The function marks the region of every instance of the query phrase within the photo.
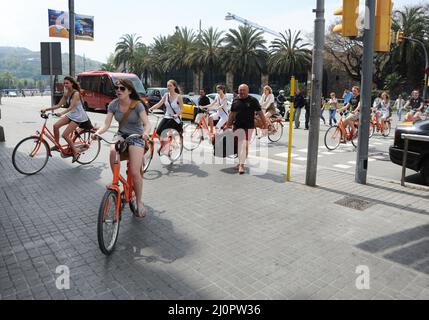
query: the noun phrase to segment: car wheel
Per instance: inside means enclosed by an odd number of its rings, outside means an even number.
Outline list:
[[[425,161],[421,170],[420,173],[424,181],[428,186],[429,184],[429,159],[428,157]]]

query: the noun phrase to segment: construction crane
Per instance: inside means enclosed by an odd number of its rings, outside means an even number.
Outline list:
[[[225,18],[227,21],[235,20],[247,26],[250,26],[254,28],[270,34],[277,37],[281,37],[281,35],[280,33],[264,27],[257,24],[253,22],[238,16],[234,14],[228,12]]]

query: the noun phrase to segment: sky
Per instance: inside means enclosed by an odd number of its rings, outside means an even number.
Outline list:
[[[174,33],[176,26],[191,28],[195,30],[199,30],[199,21],[201,20],[203,29],[211,26],[226,31],[230,28],[235,28],[240,24],[236,21],[226,21],[225,16],[229,12],[265,27],[283,33],[286,29],[301,30],[305,34],[310,36],[314,26],[315,15],[312,11],[316,5],[316,0],[268,0],[260,1],[238,0],[219,0],[207,2],[199,0],[170,1],[124,0],[75,0],[75,13],[94,16],[95,41],[76,41],[76,53],[101,62],[105,62],[110,53],[114,51],[115,45],[123,34],[134,33],[142,37],[142,42],[148,45],[152,43],[153,38],[159,35],[166,35]],[[68,11],[68,0],[7,0],[1,0],[2,6],[0,13],[0,46],[14,46],[24,47],[34,51],[40,51],[40,42],[62,42],[62,53],[68,52],[68,40],[59,38],[50,38],[48,34],[48,9]],[[325,16],[327,26],[335,21],[334,9],[342,4],[342,0],[325,0],[326,11]],[[427,3],[429,0],[394,0],[395,8],[400,8],[406,5],[413,5],[417,3]],[[270,41],[274,38],[266,34],[266,40]],[[366,2],[361,0],[361,6]]]

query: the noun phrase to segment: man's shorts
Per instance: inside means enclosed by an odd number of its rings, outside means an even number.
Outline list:
[[[359,120],[359,113],[357,114],[350,114],[346,119],[346,120],[355,121]]]

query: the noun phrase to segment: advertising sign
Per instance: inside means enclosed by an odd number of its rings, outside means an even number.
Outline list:
[[[69,13],[66,11],[60,11],[56,10],[48,9],[49,23],[49,36],[52,37],[69,38]],[[94,41],[94,16],[81,15],[77,14],[75,16],[75,40],[81,40]]]

